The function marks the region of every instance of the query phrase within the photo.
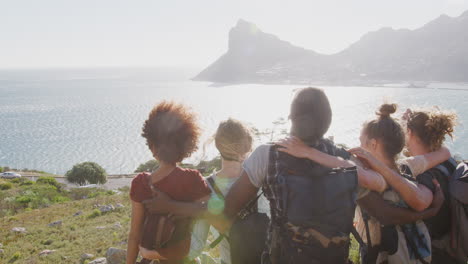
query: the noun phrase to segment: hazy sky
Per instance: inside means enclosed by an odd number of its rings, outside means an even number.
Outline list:
[[[457,16],[468,9],[468,0],[324,0],[320,1],[306,0],[231,0],[39,0],[0,0],[0,68],[21,67],[90,66],[172,66],[177,65],[205,67],[225,52],[227,48],[228,32],[240,18],[253,22],[262,30],[273,34],[296,45],[324,53],[338,52],[357,40],[365,33],[385,26],[415,29],[443,14]]]

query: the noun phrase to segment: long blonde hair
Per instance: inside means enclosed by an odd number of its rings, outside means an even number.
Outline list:
[[[252,148],[253,139],[251,130],[245,125],[241,122],[235,119],[229,118],[228,120],[222,121],[219,125],[217,130],[214,136],[215,145],[221,155],[222,159],[233,161],[241,161],[245,158],[246,154],[250,152]]]

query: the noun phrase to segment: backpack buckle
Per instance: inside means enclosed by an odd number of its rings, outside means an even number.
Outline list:
[[[302,244],[307,244],[309,240],[309,239],[301,234],[294,232],[292,238],[291,238],[294,242]]]

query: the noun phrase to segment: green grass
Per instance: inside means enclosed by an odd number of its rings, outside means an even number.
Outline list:
[[[76,200],[94,198],[101,196],[106,196],[113,195],[115,192],[97,188],[74,188],[70,190],[66,190],[63,184],[59,183],[53,177],[40,177],[35,183],[25,178],[21,178],[9,180],[0,180],[0,217],[15,215],[15,214],[30,210],[48,207],[54,204],[66,202],[72,200]]]
[[[28,264],[43,263],[80,263],[80,256],[85,253],[93,254],[96,258],[105,256],[106,250],[110,247],[125,248],[130,225],[131,207],[127,189],[120,194],[113,194],[103,191],[104,195],[99,195],[93,198],[60,202],[45,208],[36,209],[28,208],[14,215],[0,217],[0,241],[3,245],[4,254],[0,256],[0,263],[24,263]],[[93,206],[95,205],[116,204],[121,203],[125,207],[103,214]],[[353,239],[350,250],[350,258],[355,264],[359,263],[358,250],[359,246]],[[13,227],[24,227],[28,230],[26,234],[15,234],[10,231]],[[39,253],[46,249],[58,251],[50,255],[39,257]],[[219,257],[219,249],[216,248],[207,252],[214,258]],[[62,225],[58,227],[48,227],[48,224],[62,219]],[[80,193],[76,196],[93,194],[92,190],[85,193]],[[80,216],[72,216],[79,211],[83,211]],[[121,224],[121,228],[113,227],[117,222]],[[209,240],[216,239],[210,235]],[[105,229],[99,229],[95,227],[105,227]],[[2,191],[9,192],[14,190]]]
[[[0,258],[0,263],[80,263],[80,256],[84,253],[89,253],[102,258],[109,247],[126,248],[126,243],[130,221],[130,204],[127,193],[109,196],[100,196],[96,198],[55,204],[47,208],[37,209],[20,213],[14,216],[0,218],[0,241],[3,245],[4,253]],[[87,217],[95,212],[94,204],[114,204],[121,203],[126,207],[101,215],[101,214],[92,217]],[[28,231],[24,235],[14,234],[10,231],[13,227],[25,227]],[[57,250],[56,252],[48,256],[39,257],[38,254],[44,249]],[[62,219],[63,223],[61,227],[48,227],[48,224]],[[73,216],[78,210],[84,212],[79,216]],[[115,228],[114,224],[119,222],[123,228]],[[99,230],[95,227],[107,227]]]

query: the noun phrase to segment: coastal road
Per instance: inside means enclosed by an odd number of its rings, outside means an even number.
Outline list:
[[[107,181],[106,183],[102,185],[98,185],[99,188],[102,188],[108,190],[116,190],[121,187],[130,186],[132,179],[138,174],[124,174],[122,175],[108,175],[107,177]],[[53,176],[57,181],[64,184],[69,188],[76,188],[80,186],[78,185],[67,182],[65,177],[60,175]],[[33,181],[35,181],[41,176],[40,174],[32,173],[23,173],[22,176],[29,179]]]

